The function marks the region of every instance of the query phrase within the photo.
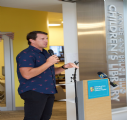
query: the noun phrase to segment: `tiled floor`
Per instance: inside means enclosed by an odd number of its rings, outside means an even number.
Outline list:
[[[54,102],[53,112],[52,116],[50,120],[66,120],[66,102]],[[0,120],[23,120],[24,112],[25,111],[0,111]]]

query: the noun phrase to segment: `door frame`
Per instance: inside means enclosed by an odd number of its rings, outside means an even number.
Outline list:
[[[2,33],[2,38],[4,41],[4,57],[5,73],[5,85],[6,101],[6,107],[0,107],[0,110],[3,111],[11,111],[16,109],[15,104],[15,86],[14,82],[15,84],[14,79],[14,67],[13,52],[13,40],[5,34],[9,33],[13,33],[11,32],[0,32],[1,35]]]

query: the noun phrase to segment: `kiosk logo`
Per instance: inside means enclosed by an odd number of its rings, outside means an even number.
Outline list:
[[[90,87],[90,91],[93,92],[94,90],[94,86],[92,87]]]

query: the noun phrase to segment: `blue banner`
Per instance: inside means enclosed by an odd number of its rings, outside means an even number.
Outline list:
[[[87,81],[88,87],[88,99],[91,99],[96,98],[109,96],[109,88],[108,79],[102,79],[98,80],[93,80]]]

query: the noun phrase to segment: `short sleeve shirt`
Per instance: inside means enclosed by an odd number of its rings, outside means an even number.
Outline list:
[[[42,65],[46,62],[47,58],[50,57],[50,56],[46,50],[44,48],[42,52],[38,49],[30,45],[27,49],[23,50],[22,52],[18,54],[16,58],[17,64],[17,71],[18,79],[20,84],[18,90],[19,94],[23,93],[30,90],[45,94],[53,94],[57,93],[56,87],[55,85],[56,83],[55,78],[55,74],[54,65],[53,65],[40,74],[30,79],[26,79],[23,77],[22,76],[19,70],[19,68],[24,67],[29,67],[36,68]]]

